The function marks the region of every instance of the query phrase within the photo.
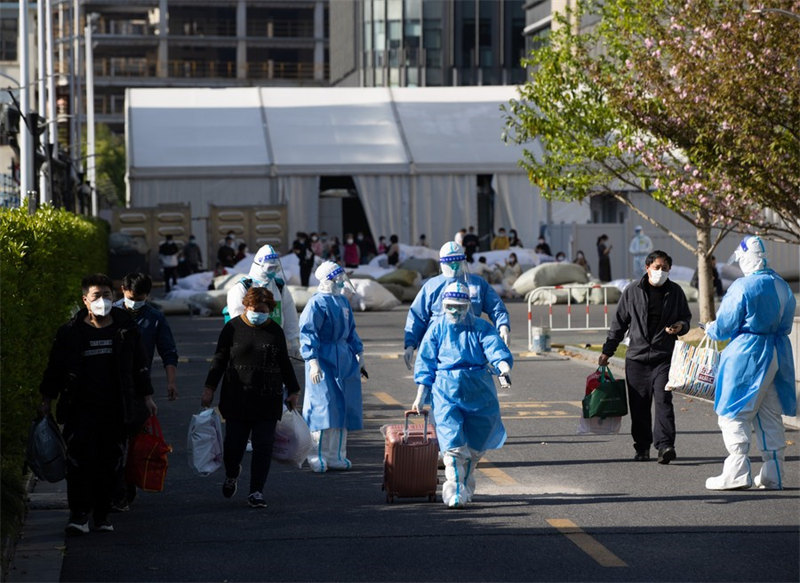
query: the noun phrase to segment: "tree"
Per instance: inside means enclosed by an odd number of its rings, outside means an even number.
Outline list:
[[[95,148],[96,169],[95,169],[96,183],[95,187],[99,196],[105,198],[111,206],[116,204],[124,206],[126,189],[125,181],[126,163],[126,156],[124,140],[121,136],[113,133],[107,125],[99,123],[96,127]],[[83,147],[85,155],[86,149],[86,144],[84,141]]]
[[[744,1],[656,0],[646,3],[631,0],[580,3],[575,13],[559,17],[549,45],[533,51],[526,63],[533,69],[532,77],[506,109],[508,139],[524,143],[539,137],[545,153],[539,161],[527,150],[521,163],[546,197],[574,200],[607,193],[642,215],[624,192],[639,189],[671,209],[695,228],[697,242],[684,239],[650,217],[644,217],[698,257],[701,321],[715,318],[709,258],[724,235],[733,230],[751,230],[784,241],[800,241],[800,179],[796,170],[800,165],[800,116],[797,62],[799,35],[787,43],[787,27],[796,26],[777,19],[769,22],[751,13]],[[571,25],[589,11],[601,17],[592,31],[580,35]]]

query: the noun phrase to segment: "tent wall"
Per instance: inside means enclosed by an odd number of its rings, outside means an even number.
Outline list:
[[[421,234],[425,234],[430,247],[435,249],[453,238],[458,230],[477,223],[477,188],[475,175],[444,175],[414,176],[412,186],[412,233],[408,243],[415,244]]]
[[[282,176],[277,179],[280,203],[287,206],[288,218],[288,230],[290,237],[290,242],[294,240],[296,233],[300,231],[308,233],[319,230],[319,176]]]
[[[411,221],[409,215],[410,187],[410,180],[409,176],[385,175],[369,176],[361,175],[353,178],[371,230],[375,238],[384,235],[388,238],[393,234],[397,235],[401,242],[411,243]]]

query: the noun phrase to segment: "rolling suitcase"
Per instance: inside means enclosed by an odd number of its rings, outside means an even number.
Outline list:
[[[409,416],[417,414],[412,411],[405,411],[405,420],[403,424],[385,426],[385,448],[383,489],[386,493],[386,501],[392,503],[395,497],[427,497],[431,502],[436,500],[438,461],[438,444],[434,428],[428,424],[428,411],[424,410],[421,414],[424,418],[424,425],[409,425]]]

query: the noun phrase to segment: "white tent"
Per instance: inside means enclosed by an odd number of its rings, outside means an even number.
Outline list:
[[[532,246],[547,215],[546,205],[519,166],[523,148],[502,143],[503,118],[500,106],[518,95],[514,86],[439,88],[305,88],[129,89],[126,94],[126,130],[128,158],[129,204],[134,207],[153,206],[160,203],[190,201],[194,218],[208,217],[208,203],[235,205],[280,204],[287,205],[289,232],[317,230],[319,218],[319,176],[346,175],[353,178],[373,235],[397,233],[403,242],[411,242],[424,232],[433,246],[452,237],[459,228],[477,224],[477,174],[492,174],[495,197],[495,227],[515,228],[524,242]],[[551,216],[568,214],[570,220],[586,222],[589,213],[587,205],[552,203]]]

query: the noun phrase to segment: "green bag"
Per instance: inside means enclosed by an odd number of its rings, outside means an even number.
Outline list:
[[[611,417],[620,417],[628,414],[626,384],[624,379],[616,380],[607,367],[602,367],[598,387],[585,396],[582,402],[583,418],[589,418],[598,417],[602,418]]]

